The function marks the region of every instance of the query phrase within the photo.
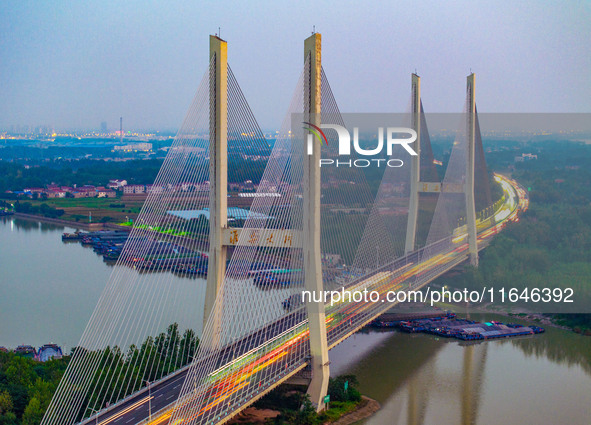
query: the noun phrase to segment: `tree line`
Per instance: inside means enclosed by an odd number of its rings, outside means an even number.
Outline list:
[[[459,276],[441,278],[439,283],[462,287],[467,286],[504,288],[561,288],[574,287],[575,293],[572,314],[560,314],[561,321],[581,332],[591,333],[591,314],[585,314],[591,302],[591,146],[580,143],[548,141],[522,145],[519,150],[536,154],[539,159],[523,162],[513,163],[514,154],[508,155],[504,152],[492,157],[497,169],[503,169],[528,189],[530,200],[529,210],[523,214],[518,222],[510,224],[493,240],[488,248],[482,252],[478,269],[471,269]]]
[[[106,402],[112,404],[146,385],[146,381],[154,381],[190,363],[200,342],[193,329],[187,329],[181,334],[177,323],[172,323],[166,330],[155,337],[149,336],[140,346],[132,345],[124,352],[119,346],[108,346],[100,350],[89,351],[81,347],[75,347],[69,355],[42,363],[12,352],[0,352],[0,425],[39,425],[50,403],[52,397],[73,355],[84,356],[86,360],[96,359],[98,365],[89,388],[101,388],[86,396],[83,406],[105,407]],[[92,414],[90,410],[81,410],[77,416],[77,421]]]

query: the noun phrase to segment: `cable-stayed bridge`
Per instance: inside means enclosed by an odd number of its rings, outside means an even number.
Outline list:
[[[475,102],[475,76],[468,76],[465,111],[442,180],[435,167],[421,97],[419,76],[412,74],[411,109],[402,125],[416,133],[412,156],[402,143],[393,142],[391,129],[374,136],[392,148],[381,156],[383,174],[373,174],[362,155],[342,157],[340,134],[333,129],[346,127],[321,64],[321,36],[317,33],[305,40],[304,65],[282,126],[270,143],[262,133],[227,61],[227,43],[214,35],[210,39],[210,63],[183,123],[133,227],[128,240],[44,418],[43,424],[215,424],[224,422],[281,383],[297,376],[309,378],[308,393],[313,404],[322,410],[329,377],[329,350],[393,306],[385,300],[388,293],[419,290],[437,277],[467,260],[477,267],[479,251],[528,204],[526,194],[516,182],[496,174],[494,178],[504,193],[492,199]],[[339,290],[350,297],[330,304],[316,296],[304,303],[300,302],[303,289],[320,295],[324,290]],[[239,195],[227,192],[238,179],[247,180]],[[369,303],[355,295],[371,290],[378,297]],[[354,135],[355,150],[373,150],[375,141],[363,146]],[[363,168],[342,165],[348,162]]]

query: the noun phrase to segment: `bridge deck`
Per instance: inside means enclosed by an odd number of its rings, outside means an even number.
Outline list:
[[[216,410],[214,415],[210,415],[211,409],[201,409],[197,416],[208,416],[208,423],[223,423],[307,366],[307,360],[295,355],[293,346],[305,346],[307,339],[307,322],[304,308],[300,308],[278,320],[226,346],[215,354],[215,375],[226,376],[223,387],[226,394],[229,386],[241,389],[241,397],[225,409]],[[213,407],[220,403],[220,399],[225,400],[219,392],[205,385],[179,399],[191,367],[197,369],[213,358],[206,355],[195,364],[186,367],[137,392],[118,403],[85,420],[80,424],[119,425],[142,424],[167,425],[174,416],[174,409],[192,402],[199,397],[205,397],[203,404]],[[460,238],[455,244],[450,237],[408,254],[377,270],[370,276],[363,277],[347,285],[345,289],[349,291],[358,291],[364,288],[378,291],[382,296],[388,291],[420,289],[436,278],[467,260],[468,256],[466,238]],[[362,301],[326,305],[328,348],[334,347],[389,309],[394,304],[385,302],[367,303]],[[255,357],[259,353],[280,353],[286,368],[278,374],[257,382],[257,386],[232,381],[238,370],[243,371],[250,365],[235,361],[239,358]],[[509,221],[516,217],[524,195],[515,182],[504,178],[507,201],[498,211],[511,207],[499,222],[479,231],[479,249],[486,247],[493,236]],[[297,325],[292,325],[297,317],[301,318]],[[406,283],[415,280],[412,286]]]

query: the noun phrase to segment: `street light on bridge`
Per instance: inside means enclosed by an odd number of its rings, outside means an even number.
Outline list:
[[[99,413],[98,415],[99,411],[92,408],[89,407],[87,408],[91,410],[91,412],[94,412],[96,416],[96,425],[98,425],[98,419]]]
[[[143,382],[146,382],[148,386],[149,395],[148,399],[149,407],[149,419],[150,423],[152,421],[151,412],[151,382],[147,380],[143,380]]]

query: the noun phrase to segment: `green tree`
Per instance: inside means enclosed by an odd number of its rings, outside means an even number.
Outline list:
[[[356,402],[361,400],[361,395],[355,387],[358,385],[358,381],[355,375],[344,375],[329,379],[328,394],[330,395],[331,401],[342,401],[340,402],[352,401]],[[345,391],[345,383],[348,383],[348,387]]]
[[[7,391],[3,391],[1,392],[0,393],[0,416],[12,411],[13,409],[13,404],[12,399],[10,395]]]
[[[180,355],[181,359],[180,360],[181,365],[185,365],[189,363],[193,357],[195,353],[199,341],[195,333],[192,329],[187,329],[183,334],[180,345],[181,354]]]
[[[56,389],[56,385],[49,382],[47,382],[40,378],[37,378],[30,390],[31,397],[38,399],[44,411],[45,411],[49,404],[51,400],[53,393]]]
[[[19,356],[13,356],[9,362],[6,369],[6,376],[9,383],[19,386],[26,387],[31,386],[34,375],[32,367],[31,362],[24,358]]]
[[[40,424],[44,414],[44,410],[42,407],[40,400],[33,396],[29,402],[26,408],[22,418],[22,425],[36,425]]]
[[[2,415],[0,415],[0,425],[18,425],[18,422],[17,417],[13,412],[9,412]]]

